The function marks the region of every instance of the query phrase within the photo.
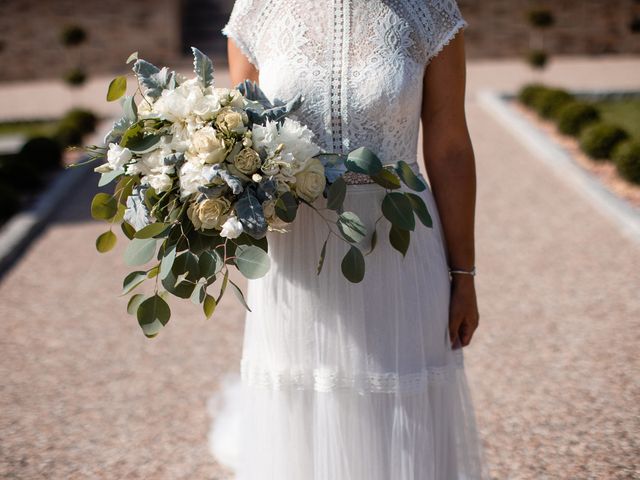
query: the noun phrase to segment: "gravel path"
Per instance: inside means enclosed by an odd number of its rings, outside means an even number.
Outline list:
[[[529,73],[517,62],[471,62],[469,66],[468,116],[478,164],[477,265],[481,327],[467,351],[466,364],[491,471],[495,479],[639,479],[640,386],[636,348],[640,339],[640,250],[623,237],[612,224],[531,155],[478,106],[474,93],[486,86],[514,89]],[[121,261],[122,245],[106,257],[96,254],[92,242],[105,227],[88,219],[87,206],[94,190],[91,182],[69,200],[63,211],[0,283],[0,316],[3,328],[0,363],[0,478],[15,479],[226,479],[225,472],[211,460],[207,447],[209,420],[205,403],[227,372],[236,370],[240,355],[243,310],[229,294],[212,322],[204,320],[195,305],[173,302],[173,317],[167,329],[154,340],[145,340],[134,319],[125,313],[126,298],[116,297],[126,270]],[[542,79],[558,83],[578,81],[580,87],[635,87],[640,64],[636,59],[605,59],[594,61],[568,59],[554,63]]]

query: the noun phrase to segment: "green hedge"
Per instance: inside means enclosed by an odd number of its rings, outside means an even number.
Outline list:
[[[579,135],[583,128],[590,124],[600,120],[600,115],[598,110],[591,104],[579,101],[573,101],[562,106],[559,110],[557,116],[557,124],[558,128],[562,133],[575,136]]]
[[[531,107],[533,107],[537,100],[537,97],[543,92],[548,90],[548,87],[542,84],[538,83],[532,83],[526,85],[519,90],[518,97],[519,101],[525,105]]]
[[[533,106],[540,115],[545,118],[555,119],[557,116],[560,109],[570,102],[575,101],[575,97],[565,90],[554,88],[552,89],[548,89],[537,95]]]
[[[595,160],[601,160],[610,158],[613,149],[621,142],[625,140],[629,137],[628,133],[623,129],[615,125],[604,122],[598,122],[585,128],[580,137],[580,145],[583,151]]]
[[[612,159],[616,166],[617,170],[622,177],[636,184],[640,184],[640,141],[634,139],[621,142],[613,149]]]

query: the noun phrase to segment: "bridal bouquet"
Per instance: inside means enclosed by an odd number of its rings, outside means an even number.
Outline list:
[[[128,266],[151,266],[131,272],[123,281],[123,295],[131,295],[127,308],[129,314],[135,314],[145,335],[153,338],[170,319],[169,294],[201,305],[207,318],[211,317],[227,288],[231,288],[245,308],[249,309],[241,290],[229,277],[229,266],[234,266],[249,280],[264,276],[270,268],[267,231],[287,232],[286,226],[295,220],[299,205],[304,204],[319,212],[313,202],[321,195],[326,198],[326,209],[337,212],[336,232],[329,226],[317,266],[317,275],[322,271],[328,238],[332,233],[351,245],[340,264],[344,276],[351,282],[361,282],[365,270],[364,259],[376,246],[376,231],[372,234],[370,250],[364,254],[358,245],[368,232],[356,213],[342,209],[347,187],[342,174],[348,171],[366,174],[388,190],[381,205],[381,214],[392,223],[388,241],[405,256],[416,217],[428,228],[433,223],[420,195],[398,191],[402,182],[417,192],[427,188],[404,161],[385,166],[368,148],[359,148],[344,156],[322,151],[313,141],[313,132],[287,116],[302,104],[301,94],[288,101],[272,103],[254,82],[246,80],[232,89],[214,87],[213,62],[201,52],[193,47],[195,77],[187,79],[166,67],[157,67],[133,54],[126,63],[132,63],[138,89],[132,96],[126,96],[127,78],[121,75],[110,82],[107,101],[121,100],[124,112],[107,135],[103,146],[86,147],[90,160],[105,160],[95,171],[101,173],[99,187],[114,183],[113,193],[97,193],[90,204],[93,218],[109,222],[109,229],[95,240],[98,252],[111,251],[117,238],[113,230],[117,224],[129,241],[123,257]],[[147,279],[155,285],[153,295],[132,292]],[[221,281],[216,297],[208,292],[219,277]]]

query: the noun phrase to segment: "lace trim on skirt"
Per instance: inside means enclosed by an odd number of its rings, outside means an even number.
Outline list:
[[[454,362],[444,366],[426,367],[423,371],[409,374],[400,374],[392,372],[376,373],[371,372],[353,373],[346,373],[327,368],[317,368],[313,370],[296,370],[292,369],[275,371],[268,369],[245,360],[241,360],[241,377],[246,386],[278,390],[288,388],[313,390],[320,392],[330,392],[343,389],[349,389],[364,393],[385,393],[414,392],[423,390],[427,385],[435,383],[444,383],[454,380],[458,371],[464,368],[463,356],[459,354],[454,356]]]

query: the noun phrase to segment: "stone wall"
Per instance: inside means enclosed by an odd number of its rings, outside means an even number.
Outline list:
[[[224,38],[216,34],[222,26],[232,5],[231,0],[0,0],[0,81],[12,81],[37,78],[59,78],[72,68],[81,67],[89,73],[122,71],[124,61],[132,50],[139,50],[144,57],[156,63],[174,65],[183,61],[186,44],[194,44],[213,54],[224,54]],[[613,53],[640,54],[640,33],[632,33],[631,23],[640,23],[640,0],[457,0],[469,27],[465,33],[468,58],[521,56],[537,40],[526,20],[526,14],[532,7],[549,7],[556,17],[556,24],[544,34],[544,47],[552,54],[590,54]],[[88,32],[88,42],[72,49],[63,48],[60,41],[60,33],[67,25],[79,25]]]

